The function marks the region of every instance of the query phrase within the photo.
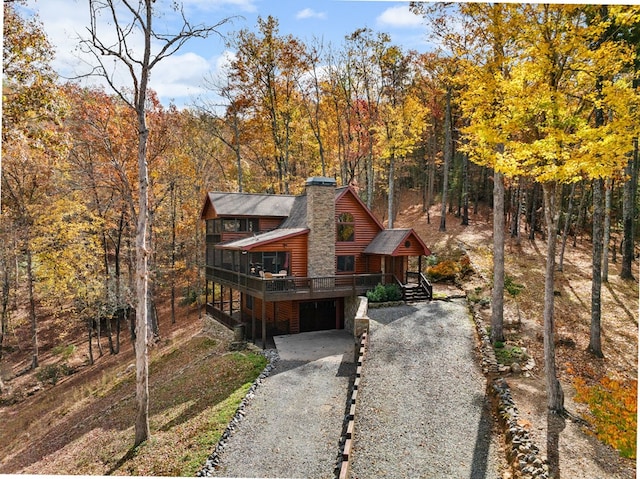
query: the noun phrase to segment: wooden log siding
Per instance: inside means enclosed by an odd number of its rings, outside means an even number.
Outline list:
[[[344,242],[336,242],[336,256],[348,256],[353,255],[355,258],[355,274],[375,273],[381,271],[381,263],[379,257],[371,256],[362,254],[363,251],[381,230],[380,226],[371,217],[363,208],[362,204],[355,198],[351,190],[347,190],[338,200],[336,204],[336,218],[343,213],[349,213],[353,216],[355,225],[354,241]]]
[[[408,256],[420,256],[424,254],[424,252],[420,244],[410,234],[409,239],[405,240],[405,244],[400,245],[397,251],[397,255]],[[405,245],[407,240],[409,242],[409,246]]]
[[[262,232],[270,231],[279,227],[283,220],[282,218],[259,218],[259,231]]]

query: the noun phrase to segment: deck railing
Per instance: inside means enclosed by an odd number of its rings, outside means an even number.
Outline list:
[[[368,274],[353,274],[318,277],[302,277],[292,276],[268,278],[263,278],[215,267],[206,266],[207,277],[239,289],[251,295],[267,299],[285,294],[294,294],[299,297],[306,293],[310,295],[332,292],[339,292],[351,294],[362,294],[367,290],[372,289],[379,283],[385,284],[394,280],[393,275],[380,273]]]

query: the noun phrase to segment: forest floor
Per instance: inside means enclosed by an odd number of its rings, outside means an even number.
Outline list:
[[[179,307],[176,324],[171,324],[167,300],[159,301],[159,320],[162,339],[151,351],[150,389],[157,396],[152,408],[153,446],[143,451],[129,451],[133,438],[133,353],[127,327],[122,331],[120,355],[110,355],[103,330],[104,357],[94,347],[95,365],[88,365],[86,331],[83,325],[68,325],[60,318],[49,317],[40,321],[40,368],[65,362],[77,372],[60,378],[55,386],[39,380],[28,368],[31,359],[28,320],[16,314],[8,342],[14,349],[0,361],[0,375],[6,388],[0,396],[0,473],[65,474],[178,475],[187,471],[191,476],[204,461],[203,453],[189,458],[185,452],[196,447],[179,439],[187,436],[200,438],[199,451],[212,450],[231,413],[213,408],[225,396],[241,396],[246,382],[258,365],[228,352],[232,334],[224,328],[206,327],[195,308]],[[543,455],[558,456],[562,478],[635,478],[635,462],[621,457],[615,450],[593,437],[593,426],[583,427],[567,419],[559,424],[547,417],[543,362],[542,324],[543,288],[546,243],[537,235],[535,241],[508,239],[505,252],[506,274],[526,288],[515,298],[505,294],[506,343],[524,347],[537,366],[527,376],[505,373],[519,410]],[[574,400],[576,378],[593,385],[605,377],[626,381],[638,379],[638,283],[619,280],[619,264],[610,264],[609,282],[603,286],[602,331],[604,359],[596,359],[586,352],[589,339],[591,285],[591,244],[587,235],[567,242],[564,271],[556,274],[557,369],[566,395],[566,408],[574,415],[587,417],[587,406]],[[484,208],[470,216],[470,226],[460,226],[460,218],[448,214],[445,233],[440,231],[439,207],[432,207],[429,225],[418,194],[405,193],[395,227],[413,227],[434,253],[442,257],[462,248],[470,257],[475,273],[458,286],[482,305],[490,298],[490,281],[492,274],[492,229],[490,209]],[[218,424],[205,424],[212,432],[192,431],[205,415],[218,418]],[[224,384],[224,390],[202,390],[204,383]],[[560,430],[556,448],[547,449],[548,441]],[[490,324],[490,308],[479,309],[486,324]],[[66,352],[53,347],[61,344],[74,346]],[[435,293],[452,287],[435,283]],[[203,373],[217,373],[208,381],[202,381]],[[186,456],[167,460],[176,450]],[[242,370],[240,381],[229,381]],[[211,402],[202,403],[203,396],[211,397]],[[637,261],[632,272],[638,278]]]
[[[514,298],[505,291],[505,344],[525,348],[527,354],[535,360],[536,368],[525,374],[504,373],[523,421],[542,454],[553,462],[558,477],[585,478],[636,478],[634,460],[624,458],[614,449],[605,445],[595,437],[593,424],[583,425],[569,419],[559,419],[547,415],[542,333],[546,242],[538,234],[532,242],[523,234],[520,240],[508,237],[505,248],[505,274],[525,288]],[[622,281],[619,276],[619,264],[609,263],[609,282],[602,286],[602,343],[604,358],[599,360],[586,351],[589,343],[591,312],[591,242],[588,236],[578,237],[574,248],[572,236],[567,242],[562,272],[555,273],[556,362],[565,397],[565,407],[574,416],[589,418],[587,405],[574,400],[576,392],[574,385],[577,380],[593,386],[605,377],[632,384],[638,375],[638,281]],[[461,218],[447,214],[445,232],[439,231],[441,216],[439,205],[430,208],[430,225],[422,208],[420,198],[416,194],[410,206],[401,210],[394,227],[413,227],[436,255],[448,256],[455,250],[464,250],[470,258],[475,274],[463,279],[459,287],[484,305],[479,311],[486,325],[491,323],[491,312],[488,302],[491,297],[490,283],[492,276],[492,217],[489,209],[481,208],[478,214],[471,214],[468,226],[461,226]],[[435,283],[434,294],[448,286]],[[638,263],[634,262],[633,275],[638,279]]]
[[[41,321],[40,342],[40,366],[36,372],[24,370],[30,360],[30,341],[24,337],[26,326],[18,327],[10,343],[17,347],[4,361],[5,392],[0,396],[0,474],[183,476],[194,476],[204,465],[252,382],[267,364],[263,355],[248,351],[230,352],[233,332],[213,321],[203,321],[194,307],[178,307],[175,324],[171,323],[168,301],[160,301],[159,320],[161,339],[150,350],[149,380],[150,402],[149,416],[152,439],[144,447],[133,449],[135,410],[135,361],[127,325],[121,335],[121,349],[118,355],[110,355],[106,339],[103,334],[104,355],[100,357],[94,345],[95,363],[89,366],[87,339],[83,328],[67,328],[65,337],[60,338],[63,324],[53,328],[54,318]],[[69,375],[60,375],[55,384],[37,377],[38,373],[60,364],[67,364],[76,371]],[[66,357],[51,346],[60,343],[74,346],[73,353]]]

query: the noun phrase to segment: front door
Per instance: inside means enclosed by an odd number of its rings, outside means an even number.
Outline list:
[[[337,313],[335,300],[321,301],[304,302],[300,303],[300,332],[306,332],[323,330],[336,329],[336,323]]]

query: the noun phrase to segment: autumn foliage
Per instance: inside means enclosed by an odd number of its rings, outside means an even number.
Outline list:
[[[205,234],[199,213],[208,190],[299,194],[308,176],[333,176],[340,185],[351,185],[382,221],[390,225],[401,196],[410,189],[422,194],[422,220],[430,224],[429,211],[440,201],[443,220],[447,212],[461,218],[490,203],[495,170],[504,174],[509,233],[519,242],[521,232],[554,239],[562,233],[562,251],[569,236],[592,239],[594,180],[607,179],[610,256],[622,255],[621,278],[630,279],[634,245],[633,230],[638,231],[638,138],[640,134],[640,7],[620,5],[606,9],[585,5],[462,3],[458,7],[438,3],[431,32],[443,49],[426,53],[405,51],[385,33],[359,27],[338,46],[306,41],[280,32],[277,18],[268,17],[226,39],[232,58],[223,77],[209,85],[221,104],[197,104],[183,109],[163,104],[153,91],[146,97],[147,157],[149,172],[148,235],[150,302],[155,298],[171,301],[171,321],[177,323],[175,303],[201,304],[204,290]],[[39,368],[39,351],[68,346],[72,330],[80,330],[103,357],[102,343],[108,338],[109,354],[119,354],[120,331],[127,331],[124,313],[135,307],[135,237],[140,190],[137,178],[138,129],[135,115],[125,99],[96,87],[85,87],[59,79],[51,66],[53,50],[37,20],[22,19],[14,2],[4,1],[2,165],[0,232],[0,360],[15,350],[32,351],[31,367]],[[577,384],[580,399],[589,404],[600,436],[629,456],[635,455],[635,383],[608,379],[595,385]],[[471,270],[468,256],[440,257],[426,271],[433,281],[456,281]],[[548,218],[562,228],[545,234],[543,195],[554,202]],[[53,316],[57,322],[53,332],[40,340],[41,320]],[[522,286],[506,277],[505,288],[515,298]],[[414,9],[428,21],[428,2],[415,2]],[[165,324],[152,326],[159,337]],[[15,331],[29,329],[23,340]],[[453,9],[462,21],[451,22]],[[548,288],[550,304],[555,289]]]
[[[436,264],[427,268],[427,275],[434,281],[450,281],[452,282],[463,277],[472,270],[469,257],[467,255],[463,255],[458,258],[447,258],[440,261]]]
[[[635,458],[637,453],[636,435],[637,427],[637,398],[638,384],[637,380],[618,380],[607,377],[592,385],[588,385],[583,379],[579,377],[573,380],[576,391],[575,400],[587,404],[590,410],[589,414],[591,421],[595,427],[595,433],[599,439],[617,449],[623,457]]]

